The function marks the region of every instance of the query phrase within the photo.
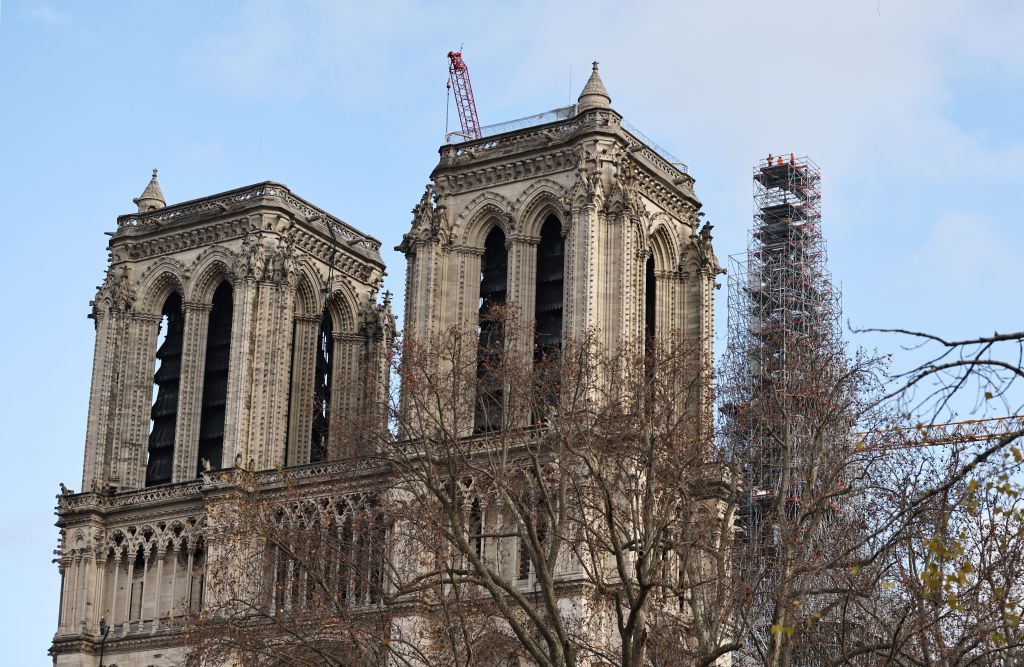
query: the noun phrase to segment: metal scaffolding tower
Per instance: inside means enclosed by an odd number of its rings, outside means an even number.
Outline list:
[[[754,219],[745,254],[729,257],[728,342],[720,389],[725,434],[731,454],[742,461],[744,503],[738,522],[744,550],[741,566],[755,572],[754,626],[765,642],[773,610],[772,592],[779,575],[780,544],[806,491],[803,458],[820,426],[822,414],[829,409],[822,376],[823,360],[843,358],[839,300],[828,271],[826,245],[821,233],[820,170],[811,159],[790,154],[786,157],[770,157],[754,167]],[[839,442],[849,434],[832,434]]]

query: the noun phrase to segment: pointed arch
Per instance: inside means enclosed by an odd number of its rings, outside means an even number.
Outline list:
[[[176,292],[185,297],[188,273],[184,264],[172,258],[164,257],[155,262],[146,269],[139,278],[137,292],[138,296],[135,307],[136,312],[156,316],[161,316],[163,307],[167,299],[172,293]]]
[[[536,237],[540,234],[540,228],[552,214],[559,219],[564,226],[567,222],[567,213],[564,201],[567,196],[565,188],[551,179],[539,179],[525,189],[516,200],[513,209],[516,213],[517,221],[517,232],[523,236]]]
[[[459,243],[465,246],[475,248],[482,248],[485,240],[494,225],[500,226],[506,237],[513,231],[509,228],[509,223],[513,219],[512,208],[507,199],[493,192],[486,192],[473,199],[459,216],[455,224],[453,237]]]
[[[331,292],[327,298],[324,310],[329,313],[332,319],[334,331],[348,333],[355,333],[359,327],[356,315],[358,311],[356,297],[351,287],[346,283],[339,283],[337,287]]]
[[[227,282],[233,289],[234,283],[233,265],[236,258],[231,252],[224,248],[218,246],[209,248],[197,257],[190,270],[192,277],[185,295],[186,302],[211,303],[214,293],[222,283]]]
[[[647,241],[652,254],[658,271],[667,271],[678,268],[680,257],[680,249],[678,241],[667,216],[659,215],[652,221]]]
[[[322,302],[323,294],[322,288],[324,281],[315,268],[308,261],[302,261],[295,267],[294,272],[298,277],[295,286],[295,315],[311,315],[322,311],[324,306]]]

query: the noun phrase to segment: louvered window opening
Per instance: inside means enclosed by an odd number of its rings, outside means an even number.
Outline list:
[[[231,285],[224,281],[214,293],[209,320],[204,372],[197,472],[202,472],[207,461],[211,470],[222,467],[222,461],[232,321],[233,295]]]
[[[314,382],[314,398],[310,462],[317,462],[326,460],[328,456],[329,418],[332,378],[331,369],[333,357],[333,323],[329,312],[325,310],[317,336],[316,363]]]
[[[645,354],[649,358],[653,352],[656,335],[656,283],[654,257],[649,257],[646,262],[645,281]]]
[[[559,219],[550,215],[541,228],[540,239],[537,249],[537,273],[535,311],[536,332],[535,337],[535,358],[557,355],[561,348],[563,319],[564,247]]]
[[[508,260],[505,235],[500,228],[495,227],[486,237],[481,265],[477,370],[478,385],[474,425],[476,433],[501,429],[503,417],[503,401],[500,374],[496,372],[501,364],[504,339],[503,324],[496,310],[505,305],[507,298],[507,274]]]
[[[152,486],[172,482],[173,457],[180,382],[184,321],[180,294],[174,293],[168,297],[163,307],[160,331],[165,336],[155,355],[159,365],[154,374],[154,384],[156,388],[156,397],[151,409],[151,431],[149,436],[145,486]]]

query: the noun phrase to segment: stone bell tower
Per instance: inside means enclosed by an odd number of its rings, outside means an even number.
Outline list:
[[[174,620],[203,602],[205,544],[203,503],[218,486],[210,481],[218,469],[262,470],[340,461],[362,452],[343,426],[353,420],[382,421],[388,373],[385,351],[395,327],[388,300],[377,302],[384,269],[378,242],[301,198],[279,183],[265,182],[168,207],[154,169],[152,180],[136,201],[138,212],[119,217],[109,243],[109,267],[91,307],[96,337],[81,494],[64,489],[57,506],[61,540],[59,559],[63,581],[59,627],[52,650],[57,664],[93,665],[103,628],[108,628],[107,655],[117,650],[122,665],[170,664],[141,657],[168,643]]]
[[[120,217],[110,242],[110,268],[93,304],[97,338],[82,487],[128,489],[193,479],[204,469],[233,467],[237,462],[260,469],[305,462],[328,453],[310,453],[313,406],[299,405],[314,393],[318,333],[328,319],[335,379],[353,375],[390,322],[375,301],[383,269],[378,243],[290,193],[286,187],[270,182],[166,208],[155,172],[144,193],[135,200],[139,213]],[[365,401],[348,383],[337,382],[340,393],[329,403],[339,415]],[[342,456],[342,442],[327,442],[330,457]]]
[[[485,305],[516,304],[522,319],[533,322],[535,346],[550,348],[564,339],[597,330],[608,349],[629,341],[683,337],[699,348],[703,363],[711,368],[714,277],[722,271],[712,249],[710,225],[701,225],[700,205],[686,166],[653,144],[613,109],[596,64],[576,104],[522,120],[483,128],[483,139],[445,144],[422,199],[413,211],[412,227],[398,247],[407,257],[405,336],[427,337],[463,324],[476,327]]]

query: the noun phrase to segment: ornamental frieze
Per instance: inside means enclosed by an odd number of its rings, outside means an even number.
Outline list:
[[[570,147],[558,151],[539,156],[521,159],[455,173],[437,175],[436,179],[438,186],[444,189],[446,193],[457,194],[522,180],[531,179],[541,176],[572,169],[575,165],[575,153]]]
[[[251,226],[248,216],[236,219],[216,222],[201,228],[184,231],[144,241],[116,239],[111,249],[111,262],[139,261],[169,254],[175,254],[205,246],[247,238],[251,233]],[[375,269],[362,258],[355,256],[349,249],[354,244],[339,240],[336,244],[328,241],[299,227],[295,227],[288,231],[294,247],[314,257],[326,265],[331,263],[333,255],[334,269],[351,276],[365,283],[369,281]],[[279,249],[275,247],[270,251],[272,261],[286,261],[284,256],[273,256]],[[266,267],[264,258],[264,264],[260,273],[261,277]],[[278,268],[287,268],[282,264]]]

